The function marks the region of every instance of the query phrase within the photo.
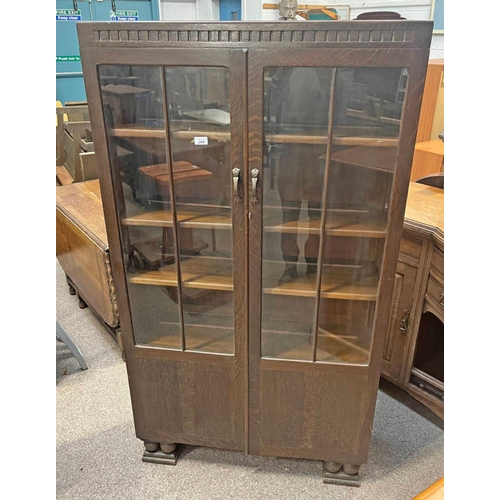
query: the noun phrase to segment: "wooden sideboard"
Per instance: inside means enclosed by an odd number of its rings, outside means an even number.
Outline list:
[[[392,313],[386,340],[382,365],[382,376],[402,388],[444,420],[444,242],[444,190],[411,182],[410,184],[394,288]]]

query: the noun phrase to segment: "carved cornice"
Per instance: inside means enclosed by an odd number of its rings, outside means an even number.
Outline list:
[[[432,30],[432,22],[424,21],[369,21],[279,22],[270,23],[264,22],[249,22],[177,23],[154,21],[150,22],[95,22],[77,23],[80,37],[80,44],[84,46],[110,46],[114,47],[125,46],[146,45],[150,47],[169,46],[212,46],[216,45],[233,46],[291,44],[313,46],[386,47],[425,47],[426,40]]]
[[[167,30],[150,29],[146,30],[126,29],[101,29],[93,31],[93,38],[94,42],[105,41],[132,42],[206,42],[218,43],[223,42],[285,42],[373,42],[392,43],[397,42],[410,43],[414,41],[415,30],[364,30],[360,29],[342,30],[325,29],[319,30],[300,29],[292,30],[186,30],[179,29]]]

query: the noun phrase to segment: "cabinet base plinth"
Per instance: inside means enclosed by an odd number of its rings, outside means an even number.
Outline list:
[[[160,450],[152,452],[145,450],[142,457],[143,462],[159,464],[172,465],[176,465],[178,457],[180,453],[180,448],[181,447],[177,446],[173,451],[169,453],[165,453]]]
[[[324,464],[323,469],[323,482],[329,484],[334,484],[348,486],[353,486],[360,487],[360,482],[359,473],[353,474],[348,474],[342,469],[334,473],[330,472],[326,469]]]

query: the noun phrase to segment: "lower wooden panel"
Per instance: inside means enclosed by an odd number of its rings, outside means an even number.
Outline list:
[[[232,363],[201,362],[191,361],[197,355],[191,355],[190,361],[177,361],[148,357],[136,357],[127,360],[129,371],[133,371],[134,382],[131,387],[137,437],[141,439],[156,442],[171,442],[237,450],[244,450],[244,393],[242,382],[242,377],[235,359]]]
[[[280,371],[262,369],[260,375],[260,413],[258,417],[260,441],[260,449],[250,451],[263,455],[302,458],[361,464],[366,461],[366,457],[359,457],[359,446],[362,438],[361,434],[365,394],[367,389],[368,370],[363,367],[361,374],[335,373],[333,366],[331,371],[314,372]],[[265,365],[264,360],[261,367]]]

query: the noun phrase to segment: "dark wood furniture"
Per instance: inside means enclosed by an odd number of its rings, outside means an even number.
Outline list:
[[[385,343],[382,365],[382,375],[405,390],[444,420],[444,190],[434,187],[412,182],[410,184],[396,274],[391,319]]]
[[[383,21],[349,22],[103,23],[81,23],[77,25],[115,283],[137,436],[145,443],[144,461],[175,464],[180,444],[216,447],[260,455],[324,460],[324,482],[359,485],[359,467],[367,460],[385,336],[388,324],[400,238],[432,28],[431,22]],[[178,177],[175,162],[186,162],[212,175]],[[167,173],[161,186],[145,173],[166,168]],[[120,146],[133,154],[123,158],[117,154]]]
[[[440,173],[438,173],[430,174],[421,178],[420,178],[416,181],[417,183],[426,185],[437,188],[444,189],[444,172]]]

